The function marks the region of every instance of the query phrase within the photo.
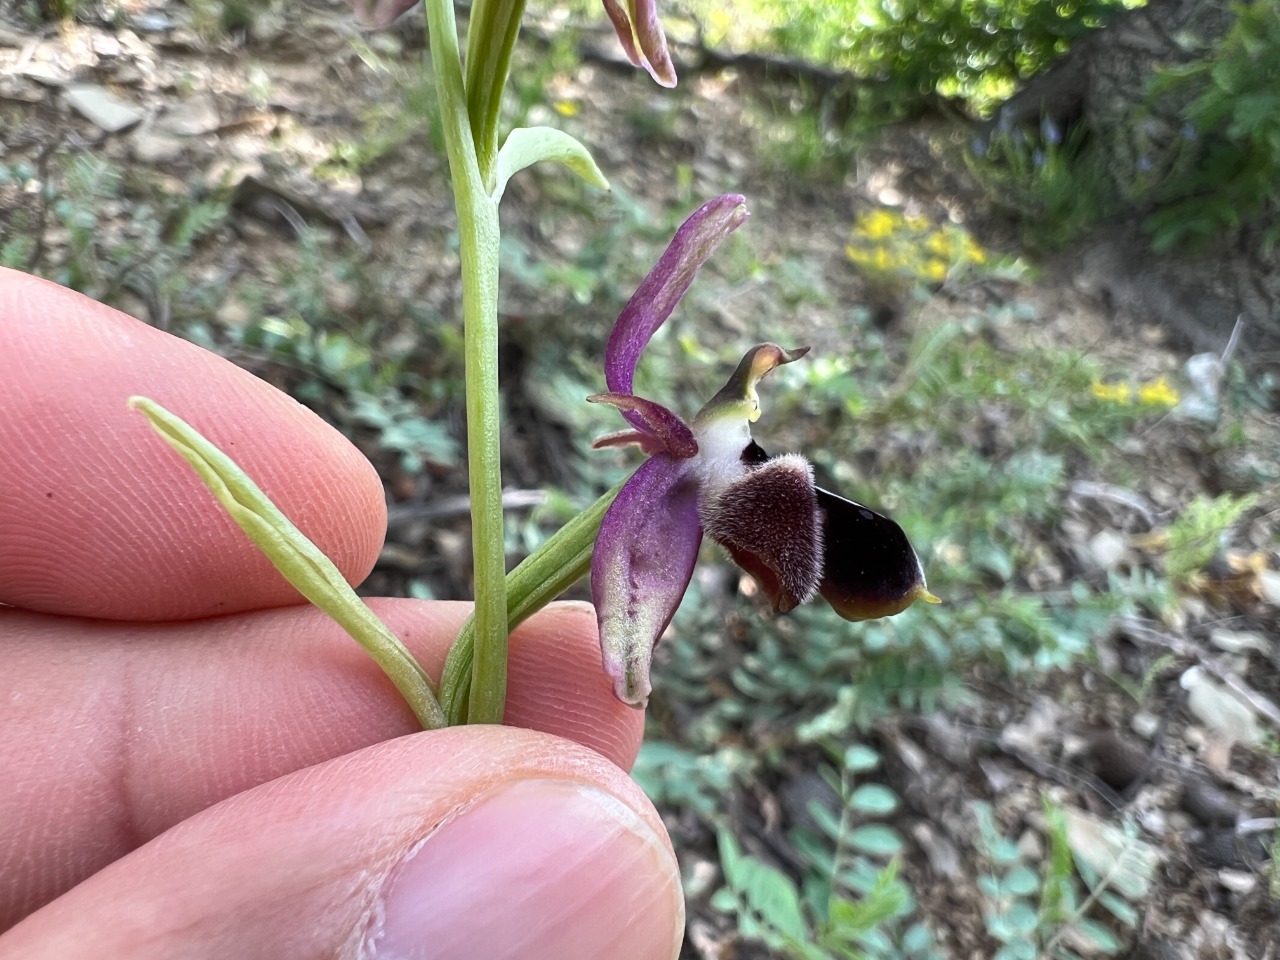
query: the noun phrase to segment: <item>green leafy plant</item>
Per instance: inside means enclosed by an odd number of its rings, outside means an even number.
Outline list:
[[[1051,250],[1066,247],[1107,216],[1116,197],[1096,151],[1089,149],[1087,131],[1078,127],[1063,133],[1048,119],[1036,135],[1019,128],[997,126],[989,138],[973,140],[963,158],[995,210],[1019,224],[1021,242],[1027,250]]]
[[[1223,535],[1249,510],[1258,502],[1255,494],[1236,497],[1226,494],[1215,498],[1197,496],[1182,511],[1167,531],[1167,541],[1164,564],[1166,574],[1175,582],[1184,583],[1204,567],[1221,547]]]
[[[1070,814],[1046,799],[1044,805],[1049,851],[1039,873],[1030,865],[1017,844],[999,831],[989,803],[973,802],[971,809],[979,828],[979,846],[987,861],[987,869],[977,881],[984,898],[987,931],[1002,945],[993,960],[1035,960],[1042,957],[1068,960],[1081,954],[1110,956],[1118,953],[1123,945],[1109,925],[1089,916],[1096,904],[1125,927],[1136,928],[1139,916],[1131,902],[1144,896],[1150,869],[1139,856],[1131,856],[1141,845],[1135,838],[1128,846],[1123,831],[1078,815],[1074,832]]]
[[[1151,191],[1160,208],[1144,223],[1158,251],[1182,246],[1196,250],[1225,231],[1249,224],[1262,224],[1264,249],[1272,250],[1280,240],[1280,224],[1274,215],[1280,207],[1280,90],[1276,65],[1280,62],[1280,8],[1271,2],[1232,4],[1236,19],[1227,35],[1204,57],[1184,67],[1171,68],[1153,80],[1152,97],[1175,97],[1189,101],[1182,112],[1184,150],[1193,156],[1193,162],[1174,164],[1172,172]]]
[[[1062,53],[1073,40],[1103,25],[1121,5],[1121,0],[1099,0],[1057,5],[1024,0],[996,3],[937,0],[840,0],[836,2],[804,0],[781,7],[761,2],[739,5],[730,18],[711,7],[696,10],[711,42],[749,43],[757,48],[770,49],[884,82],[885,88],[874,104],[862,103],[860,110],[873,110],[886,120],[897,119],[940,97],[963,97],[979,112],[1007,97],[1017,80],[1038,71]]]
[[[723,827],[718,834],[721,863],[726,885],[712,897],[712,906],[737,916],[740,932],[790,956],[816,960],[830,957],[933,958],[933,939],[927,927],[911,920],[916,906],[907,888],[899,878],[899,857],[906,845],[896,830],[880,820],[896,811],[900,801],[890,788],[871,780],[856,782],[878,766],[881,758],[873,748],[857,743],[841,750],[833,741],[826,745],[841,772],[825,765],[820,772],[830,792],[810,801],[802,814],[805,825],[793,827],[787,836],[806,867],[798,883],[784,872],[742,852],[733,836]]]

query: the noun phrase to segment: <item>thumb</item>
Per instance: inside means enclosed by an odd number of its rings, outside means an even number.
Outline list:
[[[675,958],[683,931],[683,904],[676,861],[658,814],[630,778],[595,752],[544,734],[504,727],[458,727],[399,738],[281,777],[206,809],[105,868],[0,937],[0,958],[271,958],[277,960],[326,957],[431,958]]]

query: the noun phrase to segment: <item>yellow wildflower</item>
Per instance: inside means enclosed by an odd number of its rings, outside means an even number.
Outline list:
[[[1103,401],[1121,404],[1126,404],[1130,402],[1132,397],[1132,391],[1130,385],[1121,383],[1109,384],[1096,381],[1090,386],[1091,394],[1096,398]]]
[[[877,240],[887,238],[893,233],[899,222],[899,217],[889,210],[882,208],[860,216],[854,228],[855,233],[872,240]]]
[[[846,256],[854,263],[862,265],[868,263],[871,258],[870,252],[864,249],[848,244],[845,248]]]
[[[1179,395],[1176,389],[1169,384],[1163,375],[1157,379],[1141,386],[1138,392],[1140,402],[1145,405],[1167,407],[1175,406],[1179,400]]]
[[[554,110],[562,116],[567,117],[571,117],[576,116],[579,112],[579,106],[575,101],[561,99],[555,102],[553,105]]]
[[[922,274],[928,279],[934,281],[941,281],[945,279],[947,272],[947,264],[940,260],[933,259],[924,264]]]
[[[928,238],[925,244],[926,249],[930,252],[942,258],[950,258],[954,251],[954,247],[952,239],[948,234],[941,232],[934,232]]]
[[[966,236],[964,243],[964,252],[967,259],[972,262],[978,264],[984,264],[987,260],[987,253],[979,244],[970,237]]]

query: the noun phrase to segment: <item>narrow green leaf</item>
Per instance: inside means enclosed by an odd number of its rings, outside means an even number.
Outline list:
[[[554,128],[540,127],[516,128],[509,133],[497,157],[496,180],[492,195],[495,202],[500,199],[510,178],[516,173],[537,162],[550,161],[564,165],[590,184],[604,190],[610,189],[608,183],[585,146],[568,134]]]
[[[621,488],[620,483],[566,524],[506,576],[507,629],[512,630],[525,619],[552,601],[589,571],[594,544],[603,516]],[[440,686],[441,705],[450,724],[466,723],[474,657],[475,619],[474,613],[463,625],[446,659]]]
[[[471,7],[468,22],[465,67],[466,112],[469,117],[479,170],[488,185],[494,172],[498,124],[500,119],[502,96],[508,77],[513,50],[517,39],[525,7],[525,0],[477,0]]]
[[[137,396],[129,398],[127,405],[143,413],[160,436],[185,459],[231,517],[299,593],[341,625],[378,663],[412,708],[425,730],[444,727],[444,716],[432,689],[430,679],[399,639],[367,608],[331,561],[275,505],[232,459],[180,418],[148,398]]]
[[[741,866],[743,857],[741,849],[733,835],[725,828],[720,828],[717,834],[718,846],[722,870],[729,886],[735,890],[741,890],[745,880]]]

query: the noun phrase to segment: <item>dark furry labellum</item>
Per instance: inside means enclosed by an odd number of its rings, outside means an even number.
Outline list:
[[[822,524],[808,463],[800,456],[783,456],[768,461],[732,484],[713,503],[699,505],[705,533],[727,549],[737,564],[753,576],[777,612],[786,612],[813,597],[822,575]]]
[[[817,543],[821,553],[819,592],[839,615],[851,622],[890,616],[902,611],[918,599],[937,602],[926,588],[922,566],[904,531],[895,521],[864,506],[823,489],[814,487],[817,508],[821,517],[821,533]],[[755,468],[753,475],[775,461],[753,440],[742,452],[743,462]],[[755,572],[734,554],[734,559],[755,576]],[[772,599],[766,584],[762,581],[761,586]],[[784,609],[775,602],[775,609]]]

